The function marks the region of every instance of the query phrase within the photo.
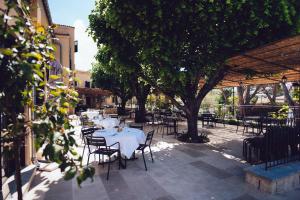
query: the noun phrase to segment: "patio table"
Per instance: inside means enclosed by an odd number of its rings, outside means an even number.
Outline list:
[[[143,131],[138,129],[132,128],[124,127],[122,131],[118,132],[116,128],[112,129],[110,129],[98,130],[94,132],[93,136],[101,137],[105,137],[107,145],[110,145],[115,143],[118,142],[120,143],[120,150],[121,154],[127,158],[130,158],[138,147],[139,147],[139,144],[143,144],[145,142],[146,138],[146,137]]]
[[[179,119],[178,117],[174,116],[166,116],[167,119],[171,121],[173,121],[174,132],[175,136],[176,136],[178,132],[177,127],[177,123]]]
[[[96,119],[92,120],[96,126],[100,126],[106,129],[111,129],[119,125],[120,123],[120,121],[116,118],[106,118],[104,119]]]
[[[261,116],[246,116],[245,115],[244,120],[248,121],[252,121],[252,122],[256,123],[257,127],[257,135],[260,135],[263,131],[263,117]]]
[[[203,113],[202,115],[201,113],[202,127],[206,126],[208,127],[212,127],[214,126],[216,121],[215,120],[215,114],[211,113]]]
[[[87,112],[82,112],[81,114],[82,116],[85,115],[91,120],[93,120],[93,119],[101,117],[98,111],[85,111]]]

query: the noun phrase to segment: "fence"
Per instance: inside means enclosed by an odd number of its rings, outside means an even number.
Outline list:
[[[268,127],[265,136],[265,159],[264,157],[265,165],[266,170],[272,167],[288,163],[293,161],[300,160],[300,126],[297,124],[293,124],[296,126],[274,126]]]

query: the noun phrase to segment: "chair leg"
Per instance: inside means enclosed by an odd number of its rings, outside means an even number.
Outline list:
[[[107,181],[109,179],[110,167],[111,160],[109,155],[108,169],[107,176]]]
[[[119,163],[119,171],[121,168],[121,155],[120,151],[118,151],[118,155]]]
[[[154,162],[152,152],[150,145],[149,148],[152,161],[153,162]]]
[[[82,155],[82,157],[81,164],[83,159],[85,148],[85,144],[83,150]]]
[[[89,163],[90,154],[89,152],[87,163],[87,167]]]
[[[145,168],[146,172],[147,170],[147,168],[145,159],[144,154],[144,150],[142,150],[142,154]]]

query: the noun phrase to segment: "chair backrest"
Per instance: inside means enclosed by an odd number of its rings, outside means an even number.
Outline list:
[[[92,135],[95,131],[95,129],[91,127],[85,127],[87,128],[82,128],[81,131],[81,135],[83,140],[86,145],[87,143],[87,139],[85,139],[89,136],[93,136]]]
[[[145,145],[151,146],[149,145],[151,145],[154,133],[154,130],[153,130],[149,132],[148,131],[146,138]]]
[[[85,136],[93,134],[95,132],[95,128],[91,127],[85,127],[87,128],[82,128],[81,131],[82,136]]]
[[[107,145],[106,146],[106,141],[104,137],[88,136],[86,137],[87,145],[90,146],[94,146],[98,147],[102,146],[106,147]]]
[[[129,124],[130,129],[131,128],[135,128],[138,129],[143,130],[143,125],[141,124]]]
[[[110,114],[109,116],[112,118],[117,118],[120,117],[116,114]]]

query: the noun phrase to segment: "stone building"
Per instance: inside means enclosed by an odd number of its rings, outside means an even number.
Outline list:
[[[79,97],[81,98],[81,102],[78,109],[94,108],[98,108],[98,109],[103,107],[106,105],[113,105],[114,103],[112,94],[109,91],[100,89],[101,88],[93,88],[92,86],[91,73],[87,71],[76,70],[75,75],[75,76],[78,81],[76,81],[75,87],[78,93],[79,93]]]

